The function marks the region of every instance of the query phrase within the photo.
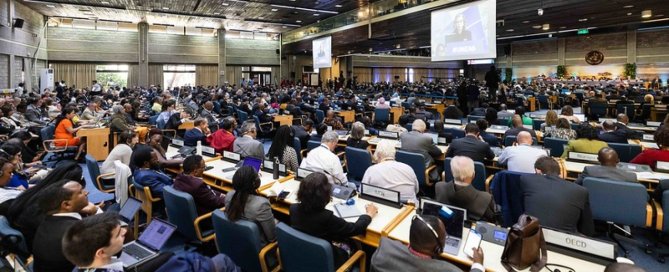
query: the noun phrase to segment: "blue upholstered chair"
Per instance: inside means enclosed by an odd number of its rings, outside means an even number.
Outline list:
[[[425,163],[424,155],[423,154],[406,151],[401,150],[397,150],[395,158],[399,162],[405,163],[411,167],[416,175],[420,186],[422,187],[429,186],[433,186],[433,184],[429,179],[429,172],[436,168],[436,164],[426,168]]]
[[[474,162],[475,176],[472,182],[472,186],[478,190],[483,191],[487,191],[486,184],[486,178],[487,180],[485,165],[480,162]],[[445,158],[444,163],[444,181],[449,182],[453,180],[453,177],[450,165],[452,158]]]
[[[348,180],[357,184],[361,183],[363,177],[366,171],[372,164],[372,158],[369,150],[350,147],[346,147],[345,150],[346,161],[347,176]]]
[[[235,222],[230,221],[222,210],[215,210],[212,214],[213,225],[215,232],[215,240],[218,251],[230,257],[243,271],[254,272],[265,272],[270,271],[266,261],[266,255],[272,251],[276,252],[277,242],[272,242],[263,247],[261,246],[260,231],[257,224],[246,220],[239,220]]]
[[[360,250],[356,251],[340,268],[334,268],[334,259],[332,249],[332,245],[327,241],[298,231],[283,223],[277,224],[277,237],[280,254],[281,266],[282,271],[291,272],[316,271],[324,272],[345,271],[350,270],[355,263],[359,263],[359,271],[364,272],[366,267],[366,260],[365,253]]]
[[[556,157],[560,157],[562,154],[564,150],[564,145],[568,145],[568,140],[557,138],[547,137],[543,139],[544,143],[544,147],[549,148],[551,156]]]
[[[598,178],[587,177],[583,181],[583,186],[588,189],[590,206],[594,220],[606,221],[609,225],[609,230],[607,233],[612,240],[616,241],[627,257],[629,252],[625,248],[615,237],[613,232],[614,228],[622,229],[615,224],[639,227],[652,227],[653,210],[649,202],[650,199],[645,186],[639,183],[616,181]]]
[[[116,173],[112,173],[101,175],[98,163],[90,154],[86,154],[85,157],[86,164],[89,174],[91,180],[95,186],[99,191],[109,193],[113,193],[115,188],[115,182],[114,178]]]
[[[610,147],[615,150],[618,154],[621,162],[629,162],[635,157],[639,154],[641,153],[642,149],[640,145],[631,144],[615,143],[608,143],[609,147]]]
[[[183,192],[177,190],[171,186],[165,186],[163,189],[163,196],[169,222],[177,226],[177,231],[191,241],[207,242],[213,240],[215,235],[213,230],[202,230],[200,224],[201,222],[211,219],[211,212],[200,216],[198,216],[194,200],[190,194]]]

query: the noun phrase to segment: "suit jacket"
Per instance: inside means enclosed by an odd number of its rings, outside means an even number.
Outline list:
[[[310,138],[310,136],[302,126],[298,125],[293,125],[292,128],[294,133],[294,137],[296,137],[300,140],[301,148],[303,149],[307,147],[307,144]]]
[[[617,133],[623,136],[627,139],[641,139],[642,135],[642,133],[641,132],[630,129],[627,125],[617,122],[615,124]]]
[[[263,246],[269,242],[276,240],[275,222],[269,200],[266,198],[255,195],[249,195],[245,204],[242,215],[242,219],[251,221],[257,224],[261,232],[261,244]],[[225,207],[229,207],[235,193],[234,189],[225,196]]]
[[[446,157],[462,156],[466,156],[470,158],[475,161],[482,162],[486,159],[493,159],[495,155],[487,142],[483,142],[472,136],[466,136],[466,137],[453,140],[446,153]]]
[[[520,177],[520,186],[523,197],[523,201],[525,209],[525,213],[537,217],[543,226],[574,233],[577,232],[587,235],[592,235],[594,232],[594,224],[589,203],[589,197],[587,189],[583,187],[573,183],[565,181],[556,176],[542,175],[525,175]]]
[[[204,183],[202,179],[180,173],[174,180],[174,188],[180,191],[188,193],[193,197],[198,214],[201,215],[212,211],[225,206],[225,195],[223,195],[219,192],[211,189],[208,185]]]
[[[51,215],[46,217],[37,229],[33,245],[34,271],[71,271],[75,266],[66,259],[62,250],[62,239],[66,231],[80,219],[67,216],[55,216]]]
[[[627,139],[624,133],[616,133],[619,131],[613,131],[609,132],[602,132],[602,133],[598,135],[599,139],[605,142],[616,143],[627,143]]]
[[[164,186],[168,186],[173,184],[172,178],[163,173],[155,170],[143,169],[139,169],[134,172],[134,181],[143,186],[149,186],[154,198],[155,197],[162,197],[163,189]]]
[[[467,215],[470,220],[484,220],[490,222],[495,222],[494,213],[494,207],[495,205],[491,194],[486,192],[480,191],[472,186],[462,186],[456,185],[454,181],[446,182],[442,182],[435,183],[435,199],[439,202],[463,208],[467,210]]]
[[[210,125],[214,124],[218,124],[218,120],[213,116],[212,112],[208,110],[203,108],[200,114],[201,117],[206,119]]]
[[[185,132],[184,137],[184,145],[189,146],[196,146],[198,141],[201,141],[202,144],[206,144],[206,137],[202,131],[197,128],[193,128]]]
[[[311,235],[330,241],[343,241],[353,236],[364,234],[368,226],[371,222],[371,217],[365,214],[360,216],[354,224],[334,215],[332,211],[326,209],[313,213],[307,213],[300,208],[300,204],[292,204],[290,207],[290,220],[292,227],[305,233]]]
[[[264,149],[262,143],[256,140],[249,137],[242,136],[235,139],[233,146],[233,152],[241,154],[242,157],[254,157],[260,159],[264,159]]]
[[[586,166],[576,181],[577,184],[582,184],[583,180],[588,177],[602,178],[612,180],[620,181],[637,182],[637,178],[636,174],[632,172],[619,169],[615,167],[611,167],[598,165],[592,166]]]
[[[528,129],[524,127],[520,127],[516,128],[512,128],[506,131],[503,138],[504,139],[508,136],[516,136],[522,131],[526,131],[530,133],[533,138],[537,138],[535,131],[533,130]]]
[[[413,271],[429,271],[452,272],[461,272],[461,269],[445,260],[437,259],[421,259],[410,252],[408,246],[398,241],[383,237],[380,242],[379,248],[374,252],[371,261],[371,271],[378,272]],[[472,267],[470,272],[481,272],[480,269]]]
[[[165,129],[171,129],[178,130],[178,127],[182,124],[181,117],[179,113],[175,113],[170,116],[165,125]]]
[[[434,157],[439,157],[442,153],[440,149],[433,143],[432,137],[428,136],[416,131],[411,131],[406,133],[402,133],[400,137],[401,145],[401,150],[420,153],[424,155],[426,167],[434,164]]]

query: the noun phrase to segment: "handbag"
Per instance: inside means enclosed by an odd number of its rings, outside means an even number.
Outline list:
[[[547,251],[542,229],[537,218],[526,214],[522,214],[509,232],[502,255],[501,260],[502,265],[509,271],[514,271],[514,269],[521,270],[531,266],[530,271],[540,271],[546,263],[547,259]]]

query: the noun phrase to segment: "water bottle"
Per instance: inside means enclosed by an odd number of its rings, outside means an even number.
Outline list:
[[[196,152],[196,154],[201,156],[202,154],[202,146],[201,141],[197,141]]]
[[[279,178],[279,162],[278,157],[274,157],[273,166],[273,178],[274,180],[278,180]]]

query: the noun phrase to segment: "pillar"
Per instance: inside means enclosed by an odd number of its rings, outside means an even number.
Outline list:
[[[636,63],[637,55],[637,34],[636,30],[628,30],[627,33],[627,63]]]
[[[148,32],[149,26],[147,22],[139,22],[138,25],[139,49],[138,69],[138,85],[141,86],[147,87],[151,84],[158,84],[162,85],[162,82],[149,83],[149,68],[148,45]]]
[[[226,31],[223,27],[217,30],[218,44],[218,86],[222,86],[226,80],[226,74],[225,76],[227,64],[226,53],[226,40],[225,42]],[[234,82],[229,82],[230,84],[234,84]]]

